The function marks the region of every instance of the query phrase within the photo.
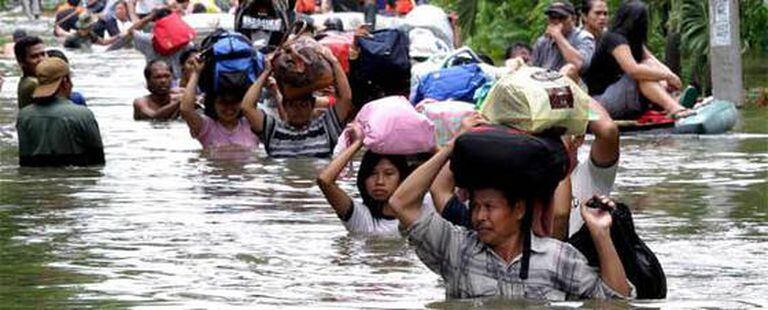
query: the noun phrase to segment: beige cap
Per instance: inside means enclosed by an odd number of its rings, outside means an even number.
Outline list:
[[[32,94],[33,98],[51,97],[58,89],[63,77],[68,76],[70,73],[68,64],[61,59],[54,57],[49,57],[40,62],[36,67],[36,74],[38,81],[38,85]]]

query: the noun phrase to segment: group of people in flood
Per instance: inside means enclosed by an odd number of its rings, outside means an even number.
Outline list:
[[[77,15],[73,34],[64,22],[55,24],[57,35],[69,35],[64,44],[105,44],[127,38],[147,59],[143,74],[148,94],[133,100],[134,120],[168,121],[181,118],[204,150],[213,152],[231,149],[256,151],[262,144],[268,157],[330,157],[330,163],[318,174],[316,183],[347,230],[358,235],[405,235],[427,267],[442,276],[448,298],[463,298],[497,296],[557,300],[591,298],[633,298],[636,284],[630,282],[611,238],[611,210],[617,205],[609,198],[619,165],[619,132],[612,119],[635,115],[646,109],[647,100],[677,118],[691,113],[670,92],[682,89],[681,81],[646,48],[648,8],[639,0],[622,3],[607,30],[608,8],[604,0],[583,0],[581,14],[566,0],[554,0],[546,9],[547,29],[531,48],[522,42],[509,45],[504,65],[496,67],[491,59],[459,47],[454,33],[443,35],[424,25],[373,31],[368,24],[347,32],[338,20],[329,19],[318,31],[308,24],[272,49],[254,50],[247,38],[235,32],[214,33],[198,47],[191,40],[169,52],[159,52],[154,33],[141,30],[168,13],[157,9],[141,11],[136,0],[109,2],[97,21],[73,2],[64,12]],[[66,57],[59,50],[47,49],[40,38],[26,34],[15,41],[14,53],[23,74],[18,85],[18,114],[19,164],[25,166],[98,165],[106,163],[98,123],[75,87]],[[560,122],[533,129],[526,120],[506,116],[499,106],[525,104],[505,90],[509,87],[523,87],[528,91],[546,94],[538,97]],[[583,254],[566,241],[584,226],[593,240],[600,265],[591,267]],[[425,45],[414,44],[417,30],[430,30],[436,54],[449,45],[443,58],[414,57]],[[338,183],[341,174],[364,148],[356,179],[357,192],[346,192]],[[390,115],[403,110],[382,108],[364,118],[362,110],[373,106],[394,107],[414,92],[424,101],[408,103],[402,115]],[[435,116],[423,111],[458,101],[472,108]],[[576,160],[586,130],[595,135],[587,159]],[[104,21],[104,30],[112,39],[92,38],[98,22]],[[315,1],[297,1],[296,12],[305,13],[321,9],[305,9]],[[187,13],[182,1],[162,9]],[[386,54],[366,44],[388,42]],[[521,86],[514,83],[524,71],[531,82]],[[387,1],[383,7],[398,10],[401,1]],[[415,76],[435,59],[443,63]],[[403,145],[413,146],[414,152],[397,151]],[[433,137],[446,132],[449,138],[441,142]],[[432,139],[423,142],[423,127]],[[379,3],[350,1],[362,6]],[[334,9],[344,1],[330,1]],[[445,76],[462,78],[441,82]],[[422,8],[411,1],[413,12]],[[207,1],[192,2],[207,7]],[[487,94],[480,95],[485,83]]]

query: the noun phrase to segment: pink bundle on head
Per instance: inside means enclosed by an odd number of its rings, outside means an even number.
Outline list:
[[[359,127],[364,137],[363,143],[366,148],[376,153],[394,155],[404,155],[431,152],[435,146],[435,126],[427,117],[417,112],[406,98],[401,96],[390,96],[370,102],[363,106],[351,125]],[[339,143],[341,147],[345,148],[350,144],[346,133],[349,129],[342,133]],[[335,154],[339,151],[338,146]]]

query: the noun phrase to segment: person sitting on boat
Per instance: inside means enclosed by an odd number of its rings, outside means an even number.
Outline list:
[[[610,234],[611,216],[605,210],[588,209],[582,206],[581,213],[595,243],[601,264],[598,270],[589,266],[586,258],[574,247],[548,236],[530,220],[552,200],[557,182],[566,175],[563,164],[567,159],[566,151],[559,138],[529,136],[524,133],[508,136],[508,142],[520,145],[508,160],[511,175],[504,175],[513,181],[535,171],[543,177],[532,185],[530,180],[515,182],[536,189],[532,190],[501,184],[468,188],[471,210],[471,231],[453,224],[435,213],[422,211],[420,204],[435,177],[448,160],[454,149],[452,142],[445,146],[428,161],[415,170],[398,188],[389,200],[390,204],[421,261],[434,272],[441,275],[445,284],[447,298],[501,297],[558,300],[593,298],[628,298],[635,294],[612,242]],[[538,155],[554,151],[546,159]],[[612,204],[608,198],[599,198],[603,203]]]
[[[530,65],[532,60],[531,57],[532,52],[530,46],[521,41],[518,41],[508,46],[505,51],[505,65],[511,67],[516,68],[517,64],[513,65],[513,63],[518,62]],[[520,60],[514,60],[518,58]]]
[[[144,75],[146,82],[146,86],[150,94],[135,99],[133,103],[134,119],[139,120],[149,119],[154,120],[165,120],[174,119],[179,116],[181,97],[183,93],[183,89],[178,87],[172,87],[172,75],[170,67],[164,60],[157,59],[147,63],[144,69]]]
[[[605,0],[584,0],[581,10],[582,18],[582,29],[588,32],[595,38],[599,38],[606,29],[608,18],[608,7]]]
[[[211,102],[212,109],[206,109],[203,114],[197,112],[196,105],[198,94],[198,82],[205,63],[197,57],[193,57],[194,69],[187,84],[182,97],[180,112],[182,117],[186,122],[190,130],[191,136],[197,139],[206,150],[217,150],[230,149],[255,151],[258,146],[259,140],[241,109],[242,104],[245,100],[246,86],[238,87],[232,86],[228,88],[219,90],[217,94],[207,92],[205,99]]]
[[[646,4],[641,1],[630,1],[622,3],[616,13],[611,28],[600,37],[591,65],[583,76],[591,95],[606,108],[612,118],[620,120],[635,119],[642,115],[646,109],[645,98],[662,109],[672,118],[680,118],[691,115],[692,111],[686,108],[668,92],[668,88],[672,90],[680,90],[682,86],[680,78],[654,56],[646,46],[648,26],[648,10]]]
[[[105,161],[102,142],[97,121],[91,111],[86,107],[74,104],[68,99],[73,87],[69,67],[64,60],[54,57],[43,59],[36,67],[36,76],[39,82],[33,93],[34,102],[20,110],[16,126],[19,140],[19,165],[36,167],[43,166],[56,166],[75,165],[79,166],[94,165],[103,165]]]
[[[547,25],[544,35],[538,38],[533,47],[532,65],[555,71],[559,71],[575,80],[579,80],[581,73],[588,68],[595,48],[595,42],[593,37],[585,31],[575,27],[576,12],[572,4],[566,0],[556,0],[549,5],[545,12],[547,16]]]
[[[326,199],[349,232],[370,235],[397,235],[399,222],[395,217],[394,212],[388,204],[388,200],[394,191],[408,175],[411,170],[404,155],[383,155],[368,151],[364,154],[357,173],[356,185],[362,199],[362,203],[352,199],[336,182],[340,174],[363,145],[363,136],[359,128],[354,128],[350,132],[352,136],[352,144],[334,159],[318,176],[316,182],[324,194]],[[425,212],[430,212],[433,208],[430,200],[422,204],[422,208],[426,208]]]
[[[75,26],[76,31],[74,34],[67,36],[63,43],[64,48],[78,49],[83,48],[87,49],[90,48],[91,44],[104,45],[109,45],[119,39],[120,35],[105,39],[97,35],[93,30],[94,25],[98,22],[98,18],[90,13],[84,13],[79,16]]]
[[[318,115],[315,111],[316,99],[313,94],[298,99],[290,100],[282,99],[282,107],[286,117],[285,121],[256,108],[256,103],[261,97],[261,89],[266,86],[267,78],[272,69],[269,60],[265,62],[267,66],[258,81],[251,86],[243,102],[243,112],[250,122],[253,131],[259,135],[269,156],[276,157],[327,157],[331,155],[344,125],[352,113],[352,93],[346,75],[339,62],[328,49],[322,48],[322,56],[331,64],[334,78],[335,104]]]

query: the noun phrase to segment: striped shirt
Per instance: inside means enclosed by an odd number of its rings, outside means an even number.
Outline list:
[[[417,254],[424,264],[434,272],[441,275],[446,285],[446,294],[448,298],[500,297],[557,300],[567,300],[589,298],[623,298],[624,296],[614,291],[603,282],[597,269],[589,266],[585,257],[572,246],[552,238],[543,238],[532,235],[531,244],[531,253],[528,279],[522,280],[519,276],[521,255],[507,263],[477,238],[476,233],[451,224],[434,212],[428,213],[423,212],[420,218],[404,233],[415,247]],[[635,289],[630,285],[633,295]]]
[[[275,117],[265,113],[264,130],[262,134],[262,140],[269,156],[274,157],[329,157],[332,153],[342,129],[342,127],[334,110],[332,108],[327,110],[320,116],[313,119],[307,127],[300,129],[295,128]]]

